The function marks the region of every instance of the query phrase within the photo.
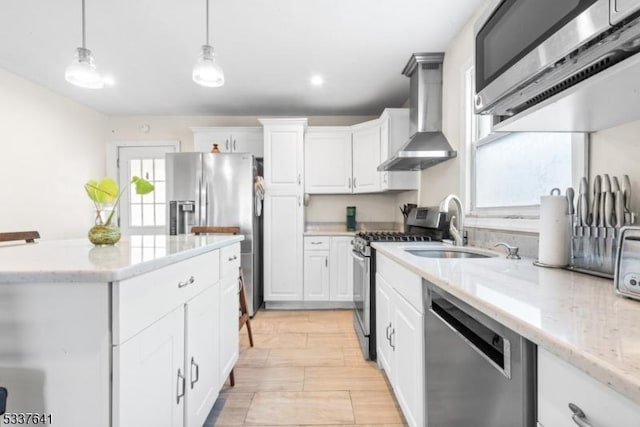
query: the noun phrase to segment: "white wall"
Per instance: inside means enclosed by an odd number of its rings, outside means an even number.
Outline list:
[[[181,141],[181,151],[193,151],[193,134],[189,127],[208,126],[261,126],[257,116],[111,116],[109,120],[109,132],[108,139],[112,141],[117,140],[137,141],[154,140],[176,140]],[[332,125],[336,126],[357,124],[375,118],[370,116],[308,116],[308,124],[312,126],[321,125]],[[139,129],[144,125],[149,125],[150,129],[148,133],[144,133]]]
[[[640,131],[640,121],[636,121],[613,128],[591,134],[590,157],[590,177],[606,173],[612,176],[620,177],[625,174],[629,175],[632,187],[631,210],[640,215],[640,143],[639,139]]]
[[[346,206],[356,206],[356,220],[359,222],[396,222],[396,218],[395,211],[399,209],[396,203],[396,195],[392,193],[390,194],[335,195],[313,195],[309,197],[309,203],[305,211],[306,222],[346,222]]]
[[[0,231],[39,230],[42,239],[84,237],[93,224],[92,205],[83,188],[84,183],[91,178],[102,178],[105,172],[105,134],[107,122],[106,116],[52,92],[0,68],[0,133],[2,153],[0,157],[0,198],[2,205],[0,212]]]

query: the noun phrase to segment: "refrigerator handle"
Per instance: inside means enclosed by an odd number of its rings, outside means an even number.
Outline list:
[[[208,213],[208,194],[207,187],[204,181],[201,176],[199,185],[200,187],[200,211],[199,226],[205,226],[207,221]]]

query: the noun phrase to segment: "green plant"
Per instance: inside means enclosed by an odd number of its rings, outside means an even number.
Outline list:
[[[141,195],[149,194],[154,190],[154,186],[146,180],[137,176],[133,176],[130,182],[119,192],[119,187],[116,181],[107,177],[103,179],[99,182],[95,180],[89,180],[84,186],[89,197],[94,203],[97,213],[96,221],[101,222],[100,212],[107,206],[111,206],[111,212],[103,225],[110,225],[119,202],[122,196],[131,184],[135,184],[136,194]]]

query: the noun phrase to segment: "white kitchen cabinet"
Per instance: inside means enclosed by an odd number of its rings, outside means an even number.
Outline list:
[[[326,250],[305,250],[304,259],[304,301],[328,301],[330,292],[329,285],[329,256],[330,252]]]
[[[352,192],[352,154],[351,131],[350,127],[309,127],[306,132],[304,144],[305,172],[305,192],[312,194],[348,194]]]
[[[291,193],[293,194],[267,194],[264,201],[264,301],[303,301],[303,246],[304,212],[301,194]]]
[[[580,370],[542,348],[538,347],[538,424],[543,427],[574,427],[578,424],[572,420],[573,413],[569,407],[570,403],[578,406],[584,413],[586,417],[584,425],[599,427],[633,427],[638,426],[640,418],[640,406],[606,386]]]
[[[237,276],[224,278],[221,282],[221,294],[220,299],[221,303],[219,324],[220,324],[220,370],[219,386],[222,387],[238,359],[239,353],[239,332],[238,328],[239,306],[239,299],[238,294],[239,288],[239,284]]]
[[[113,413],[114,427],[136,427],[145,425],[179,427],[184,425],[184,407],[186,388],[186,374],[184,364],[184,308],[180,306],[128,341],[114,348],[113,354],[114,358],[114,400]]]
[[[383,112],[380,118],[381,136],[381,151],[380,162],[382,163],[395,154],[409,139],[409,109],[403,108],[387,108]],[[390,190],[417,190],[419,183],[419,171],[382,171],[381,174],[381,190],[385,191]]]
[[[422,302],[422,280],[417,275],[378,253],[377,261],[376,288],[376,346],[378,363],[386,372],[396,397],[409,426],[420,427],[424,425],[426,409],[425,398],[425,386],[424,313]]]
[[[264,154],[264,144],[263,129],[259,127],[191,127],[194,134],[194,151],[199,152],[210,152],[214,143],[217,144],[221,152],[238,153],[248,153],[252,154],[256,157],[262,158]]]
[[[307,119],[259,119],[264,128],[264,177],[267,194],[277,192],[302,194],[304,189],[304,160],[303,153],[304,135]]]
[[[381,191],[381,176],[376,167],[381,163],[381,136],[380,124],[379,120],[374,120],[353,127],[352,141],[353,159],[353,193],[369,193]]]
[[[201,427],[204,423],[217,398],[220,387],[220,379],[219,358],[221,342],[220,333],[220,326],[224,321],[229,322],[235,320],[235,317],[225,313],[225,317],[221,317],[220,292],[220,283],[215,284],[185,304],[186,334],[185,344],[186,364],[186,373],[185,427]]]
[[[351,255],[353,237],[349,236],[331,236],[331,242],[329,263],[330,269],[330,286],[329,293],[331,301],[353,301],[353,259]]]
[[[391,316],[392,314],[392,295],[393,289],[380,274],[376,274],[376,349],[378,365],[385,371],[391,382],[394,374],[392,360],[392,348],[389,341],[389,335],[392,324]]]

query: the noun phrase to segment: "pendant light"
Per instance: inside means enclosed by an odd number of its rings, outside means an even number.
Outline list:
[[[100,89],[104,87],[104,83],[102,78],[95,66],[93,56],[90,50],[86,49],[85,16],[85,0],[82,0],[82,47],[76,48],[76,56],[71,64],[68,65],[65,71],[65,79],[72,84],[80,87],[92,89]]]
[[[224,74],[222,68],[216,60],[214,56],[214,49],[209,43],[209,0],[206,0],[206,39],[205,44],[201,48],[201,53],[194,66],[192,76],[194,82],[202,86],[209,87],[219,87],[224,85]]]

